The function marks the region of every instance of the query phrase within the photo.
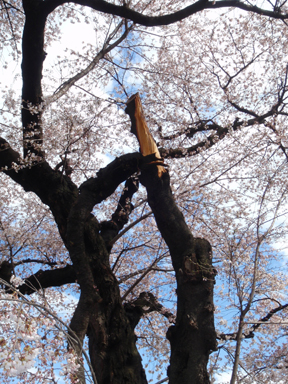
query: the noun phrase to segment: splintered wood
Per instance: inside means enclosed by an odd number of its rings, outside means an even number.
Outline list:
[[[152,136],[146,123],[144,115],[140,97],[138,93],[137,93],[128,99],[127,104],[126,112],[130,117],[132,125],[131,128],[131,132],[136,135],[140,146],[140,151],[143,156],[154,154],[159,161],[151,162],[151,164],[157,164],[158,174],[159,179],[165,171],[166,172],[165,168],[158,163],[163,164],[163,159],[162,159],[156,144]]]

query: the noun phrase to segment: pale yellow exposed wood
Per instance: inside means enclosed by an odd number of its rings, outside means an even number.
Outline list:
[[[129,115],[131,112],[131,105],[134,101],[133,109],[133,113],[135,120],[135,128],[132,121],[132,131],[136,136],[138,140],[140,147],[140,151],[143,156],[146,156],[154,153],[156,158],[159,158],[159,162],[157,160],[158,177],[162,177],[162,174],[166,172],[165,168],[158,163],[160,162],[163,163],[163,159],[162,159],[156,144],[150,132],[145,119],[142,106],[141,100],[138,93],[129,98],[127,102],[127,107],[130,107]]]

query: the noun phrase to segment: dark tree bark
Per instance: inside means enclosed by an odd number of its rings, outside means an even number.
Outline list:
[[[31,294],[36,291],[51,287],[58,287],[67,284],[76,283],[76,274],[74,269],[70,264],[64,267],[51,270],[41,270],[25,279],[25,283],[18,287],[18,290],[23,294]]]
[[[80,356],[84,337],[88,336],[91,362],[99,384],[145,384],[146,380],[137,348],[134,329],[144,312],[143,308],[148,306],[150,311],[160,309],[159,305],[148,292],[133,301],[133,306],[122,303],[118,283],[110,267],[109,256],[113,239],[125,224],[133,207],[130,200],[137,189],[137,182],[129,178],[140,169],[141,173],[140,181],[147,189],[149,203],[160,231],[169,248],[177,282],[177,317],[174,325],[169,328],[167,336],[171,344],[171,358],[169,372],[170,384],[208,383],[207,365],[209,353],[217,348],[213,312],[213,286],[216,273],[212,266],[211,245],[204,239],[194,238],[174,200],[170,187],[170,178],[156,145],[146,125],[138,95],[129,100],[127,110],[132,122],[132,132],[139,138],[141,153],[129,154],[116,159],[98,173],[96,177],[88,180],[78,188],[65,174],[54,169],[46,162],[43,148],[42,115],[44,106],[41,85],[43,62],[45,58],[44,45],[44,33],[47,16],[57,7],[67,2],[63,0],[22,0],[26,17],[23,35],[22,75],[23,79],[22,100],[23,147],[24,157],[12,149],[5,139],[0,138],[0,169],[26,191],[34,192],[51,210],[63,241],[68,250],[73,265],[49,271],[40,271],[26,279],[27,284],[20,287],[20,292],[30,294],[32,290],[56,286],[77,281],[81,291],[79,302],[71,322],[71,328],[80,342],[73,345]],[[101,12],[120,16],[146,26],[166,25],[177,21],[208,8],[234,7],[284,20],[288,18],[286,13],[268,11],[234,0],[213,2],[205,0],[200,0],[172,14],[151,17],[132,10],[127,5],[120,6],[101,0],[73,0],[75,4],[84,5]],[[127,189],[110,221],[99,224],[91,213],[94,206],[112,194],[121,182],[126,182]],[[13,262],[1,263],[0,277],[10,280]],[[216,127],[217,136],[228,133],[220,127]],[[250,120],[249,124],[262,119],[269,115],[264,115]],[[84,383],[83,370],[79,370],[79,381]],[[172,151],[170,155],[176,157],[178,153]],[[241,123],[235,121],[235,130]],[[25,163],[27,167],[14,168]],[[125,39],[128,28],[121,38]],[[210,145],[214,143],[212,135]]]
[[[73,346],[81,357],[83,340],[86,334],[89,339],[89,353],[98,384],[111,383],[143,384],[147,382],[138,351],[136,347],[136,337],[126,312],[123,306],[118,283],[110,268],[109,257],[110,246],[100,233],[101,227],[91,212],[94,206],[102,201],[113,193],[120,183],[126,180],[147,162],[152,161],[150,156],[147,161],[140,153],[127,154],[117,158],[106,167],[98,172],[97,177],[89,179],[78,188],[69,178],[54,170],[44,161],[31,167],[22,169],[17,172],[11,169],[12,162],[19,163],[20,155],[10,147],[8,143],[2,139],[0,143],[2,150],[0,154],[0,166],[9,168],[4,172],[27,190],[35,192],[45,204],[49,206],[54,216],[63,240],[69,252],[73,265],[73,271],[68,272],[42,271],[26,280],[34,285],[36,278],[40,277],[36,289],[43,283],[44,287],[57,286],[59,281],[67,279],[77,281],[80,286],[81,293],[78,305],[71,321],[70,327],[80,342]],[[123,226],[123,222],[118,218],[119,208],[113,214],[117,224],[113,232],[113,238]],[[132,183],[123,197],[131,198],[137,186]],[[82,368],[79,372],[80,382],[85,383]],[[132,208],[127,199],[125,209],[128,213]],[[28,287],[21,286],[20,290],[30,294]],[[11,272],[9,268],[9,276],[6,280],[10,280]],[[49,273],[50,285],[46,279]],[[107,234],[104,227],[103,232]],[[110,239],[109,235],[106,240]]]
[[[104,240],[100,233],[100,227],[97,221],[90,213],[94,206],[113,193],[117,186],[137,171],[137,167],[141,158],[140,154],[130,154],[116,160],[99,172],[97,178],[90,179],[80,187],[80,193],[73,207],[68,218],[67,236],[68,240],[67,246],[77,275],[77,279],[81,289],[81,293],[78,305],[71,321],[71,327],[82,343],[86,333],[89,339],[89,355],[99,384],[114,383],[146,383],[146,378],[141,363],[141,358],[136,347],[134,330],[131,325],[122,304],[118,283],[110,268],[109,261],[109,253]]]
[[[43,135],[42,124],[42,90],[41,86],[43,63],[45,58],[44,45],[44,32],[46,20],[48,14],[43,11],[41,2],[30,0],[23,0],[23,6],[26,17],[23,33],[22,44],[22,77],[23,81],[22,94],[22,113],[24,157],[32,154],[43,157],[42,146]]]
[[[159,230],[169,248],[177,282],[177,313],[176,324],[170,327],[167,333],[167,337],[171,345],[171,353],[170,366],[168,372],[170,384],[183,383],[195,384],[210,383],[207,368],[208,359],[211,352],[217,349],[216,336],[214,325],[214,316],[213,293],[214,279],[216,272],[212,266],[212,251],[209,243],[206,239],[194,238],[174,200],[170,187],[170,179],[168,173],[161,164],[161,159],[156,155],[159,159],[159,164],[152,163],[142,170],[140,181],[146,187],[148,195],[148,202],[153,212]],[[131,132],[135,133],[140,143],[140,148],[154,148],[149,141],[154,139],[149,134],[138,136],[139,129],[148,129],[144,119],[139,95],[137,94],[128,101],[126,111],[131,118],[132,124]]]

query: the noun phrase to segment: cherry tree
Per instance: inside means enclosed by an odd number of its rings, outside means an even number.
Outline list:
[[[154,370],[154,381],[176,383],[215,383],[221,373],[228,374],[230,383],[281,382],[287,374],[285,317],[287,306],[287,280],[282,246],[286,240],[287,158],[286,108],[287,88],[287,2],[206,1],[186,2],[128,1],[78,0],[71,2],[26,0],[22,2],[1,0],[2,73],[9,73],[12,84],[2,84],[0,153],[1,183],[0,249],[1,319],[0,358],[3,381],[9,383],[16,375],[21,382],[58,382],[62,376],[67,382],[122,383],[146,383]],[[63,48],[49,61],[69,23],[83,36],[83,43],[70,49]],[[17,88],[18,65],[21,61],[22,94]]]

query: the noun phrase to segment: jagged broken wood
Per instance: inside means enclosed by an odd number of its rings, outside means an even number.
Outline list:
[[[158,175],[159,179],[166,170],[164,164],[157,146],[150,132],[145,119],[139,93],[136,93],[130,97],[126,103],[127,107],[125,111],[130,117],[131,121],[131,132],[136,135],[140,146],[140,151],[143,156],[146,156],[154,154],[157,160],[151,163],[157,164]]]

